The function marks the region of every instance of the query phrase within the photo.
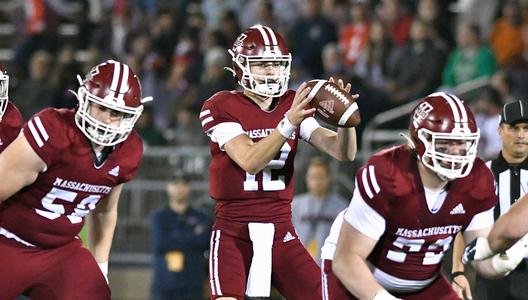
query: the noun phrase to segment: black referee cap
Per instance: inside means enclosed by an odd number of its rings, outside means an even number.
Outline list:
[[[503,110],[502,110],[500,123],[504,123],[512,125],[519,122],[528,122],[528,103],[521,100],[516,101],[507,103],[503,106]]]

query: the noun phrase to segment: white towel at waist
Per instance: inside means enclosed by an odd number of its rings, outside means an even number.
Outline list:
[[[253,255],[246,286],[246,295],[250,297],[269,297],[271,290],[272,258],[272,250],[274,234],[274,224],[270,223],[249,223],[248,225],[250,240],[251,238],[253,249]]]

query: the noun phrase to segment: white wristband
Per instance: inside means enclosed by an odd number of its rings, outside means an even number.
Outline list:
[[[279,123],[277,126],[277,129],[281,135],[287,139],[292,135],[296,128],[297,127],[292,124],[291,124],[286,115]]]
[[[492,266],[497,273],[507,275],[516,268],[523,259],[528,250],[528,246],[525,242],[524,237],[504,252],[506,254],[497,254],[493,256],[492,261]]]
[[[384,290],[381,290],[377,292],[373,299],[374,300],[395,300],[399,299],[390,294],[388,291]]]

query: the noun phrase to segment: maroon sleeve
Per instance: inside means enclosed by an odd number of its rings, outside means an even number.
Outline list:
[[[231,96],[230,92],[226,91],[222,91],[214,95],[210,98],[204,102],[199,116],[203,131],[207,133],[214,127],[219,124],[225,122],[239,122],[229,114],[225,108],[228,106],[227,102],[229,101]]]
[[[477,158],[474,163],[473,169],[471,173],[471,184],[465,183],[466,186],[471,186],[472,188],[468,191],[471,197],[477,200],[476,213],[484,212],[492,208],[496,205],[498,201],[497,186],[493,175],[490,169],[486,166],[484,162],[478,158]]]
[[[393,189],[392,170],[391,166],[384,157],[376,156],[370,158],[365,165],[358,169],[356,176],[357,180],[357,187],[362,197],[367,204],[382,216],[387,219],[388,215],[389,207],[389,202],[393,197]]]
[[[17,136],[20,131],[21,130],[24,123],[23,118],[19,110],[15,105],[10,102],[8,104],[9,118],[9,122],[10,126],[16,129],[17,134]]]
[[[0,140],[0,152],[5,148],[18,137],[23,124],[23,120],[22,116],[20,112],[13,103],[9,101],[7,107],[6,111],[2,117],[1,123],[0,134],[3,137]]]
[[[126,143],[122,146],[126,147],[126,151],[123,155],[124,162],[122,165],[126,170],[120,174],[122,174],[119,179],[119,183],[126,183],[134,178],[140,165],[143,153],[143,144],[141,139],[137,133],[133,131],[124,143]]]
[[[65,144],[64,139],[64,134],[60,134],[66,131],[62,122],[60,114],[54,109],[45,109],[30,118],[23,128],[23,134],[33,149],[48,166],[53,162],[54,155],[56,156]]]

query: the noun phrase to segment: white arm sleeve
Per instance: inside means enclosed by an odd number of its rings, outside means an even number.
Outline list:
[[[208,131],[208,135],[212,141],[219,144],[220,150],[224,151],[224,146],[228,141],[237,136],[245,133],[245,132],[240,124],[235,122],[225,122],[217,125],[213,127]]]
[[[317,128],[321,127],[320,125],[314,117],[307,117],[301,122],[300,127],[300,136],[304,141],[308,142],[312,134]]]
[[[477,230],[490,227],[493,225],[494,221],[494,208],[489,209],[489,210],[479,213],[473,217],[470,223],[466,229],[464,230],[466,231],[470,231]]]
[[[344,215],[344,219],[357,230],[363,234],[375,240],[379,240],[379,239],[385,230],[386,223],[384,218],[367,204],[362,197],[357,188],[356,188],[349,206]]]

